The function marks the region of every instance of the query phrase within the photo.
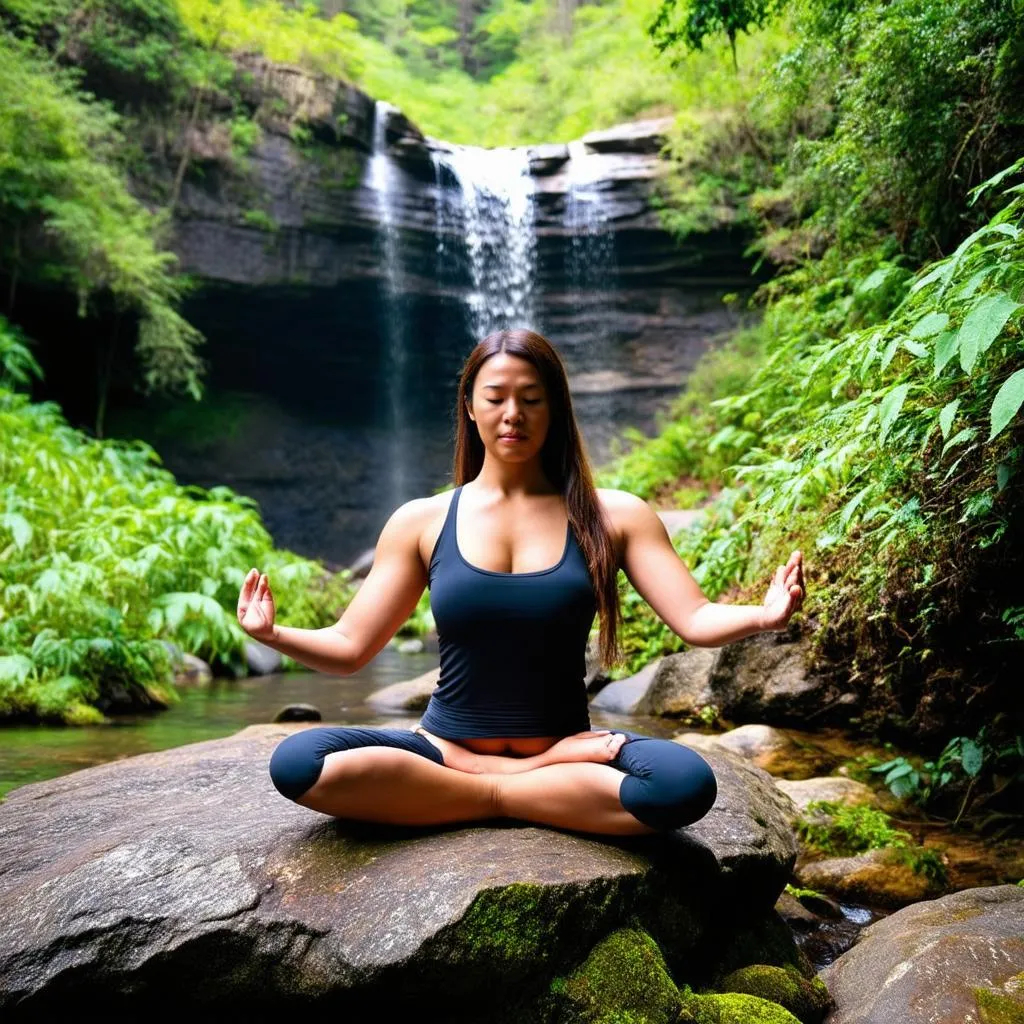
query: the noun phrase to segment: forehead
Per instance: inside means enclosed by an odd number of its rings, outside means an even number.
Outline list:
[[[486,360],[478,372],[476,382],[478,388],[516,387],[541,386],[541,377],[536,367],[526,359],[503,352]]]

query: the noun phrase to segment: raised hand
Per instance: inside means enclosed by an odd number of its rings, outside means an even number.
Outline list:
[[[237,609],[238,620],[243,630],[255,639],[266,642],[272,639],[274,632],[275,610],[274,601],[266,574],[260,574],[254,567],[246,576],[240,592]]]
[[[768,631],[785,629],[791,617],[801,606],[805,595],[805,587],[803,573],[802,553],[797,550],[791,554],[786,565],[777,567],[764,601],[763,630]]]

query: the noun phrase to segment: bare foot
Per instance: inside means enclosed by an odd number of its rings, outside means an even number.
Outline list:
[[[627,737],[621,733],[613,734],[607,730],[595,730],[577,733],[564,738],[551,746],[545,753],[545,760],[549,763],[582,762],[609,762],[615,759]]]

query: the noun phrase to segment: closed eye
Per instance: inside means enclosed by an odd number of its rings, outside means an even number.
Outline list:
[[[540,403],[543,400],[539,399],[535,399],[531,400],[527,399],[523,400],[524,404],[532,405]],[[500,404],[501,399],[485,399],[491,404]]]

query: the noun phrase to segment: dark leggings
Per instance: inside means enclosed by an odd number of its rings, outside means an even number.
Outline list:
[[[680,828],[703,817],[714,803],[717,793],[715,776],[706,761],[693,750],[670,740],[648,737],[634,732],[612,729],[611,733],[623,733],[628,738],[610,765],[626,774],[619,791],[622,806],[642,823],[659,830]],[[354,727],[312,727],[288,736],[274,749],[269,765],[271,780],[280,793],[295,801],[316,782],[322,770],[324,757],[333,752],[368,746],[384,746],[411,751],[444,766],[442,754],[426,737],[410,730]]]

